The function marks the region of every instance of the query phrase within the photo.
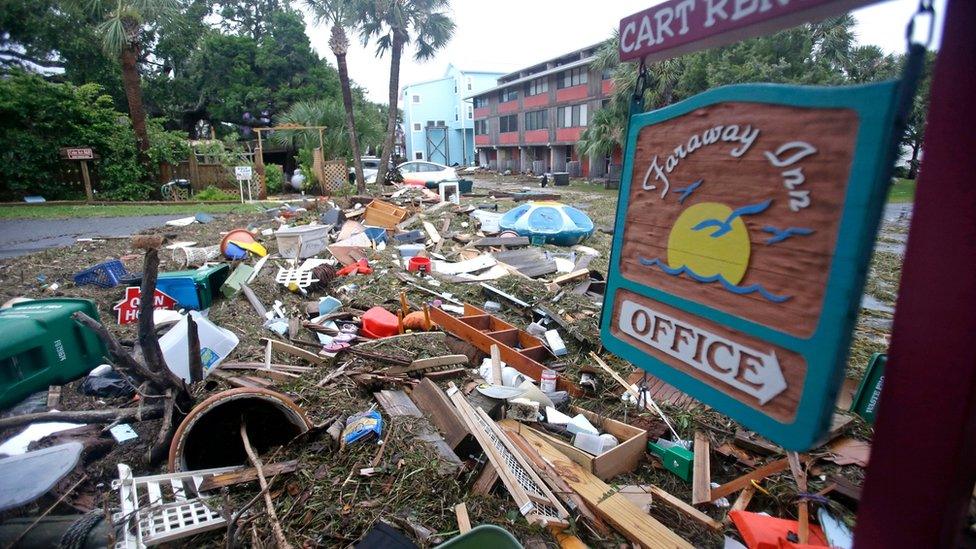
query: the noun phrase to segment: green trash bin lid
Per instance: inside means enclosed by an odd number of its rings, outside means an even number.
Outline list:
[[[455,549],[522,549],[520,542],[506,530],[494,525],[479,525],[468,532],[457,536],[440,545],[434,547],[437,549],[448,548]]]

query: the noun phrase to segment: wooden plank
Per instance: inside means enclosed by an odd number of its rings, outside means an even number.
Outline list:
[[[519,246],[527,246],[531,243],[529,237],[485,237],[471,244],[474,247],[510,246],[508,247]]]
[[[773,474],[777,474],[789,468],[789,461],[785,457],[767,464],[716,488],[711,489],[709,501],[713,501],[729,495],[750,485],[753,480],[757,481]]]
[[[581,269],[576,271],[559,276],[553,279],[553,283],[559,285],[563,285],[569,282],[580,280],[584,278],[589,276],[589,269]]]
[[[447,475],[455,472],[464,465],[453,450],[425,419],[416,429],[414,438],[424,442],[433,447],[444,461],[438,468],[439,475]],[[396,391],[384,390],[373,394],[375,398],[389,415],[393,417],[413,417],[422,418],[423,414],[403,391]]]
[[[425,378],[416,386],[410,394],[411,400],[426,414],[428,418],[442,434],[448,445],[455,449],[469,433],[468,429],[458,416],[455,408],[441,389],[430,380]]]
[[[434,226],[433,224],[427,221],[423,221],[422,224],[424,228],[427,233],[430,240],[435,244],[441,243],[442,238],[440,234]]]
[[[662,489],[651,484],[650,489],[657,500],[665,503],[682,513],[696,522],[713,530],[720,531],[723,529],[723,525],[718,521]]]
[[[464,502],[457,504],[454,508],[460,533],[460,534],[464,534],[471,530],[471,525],[466,506]]]
[[[490,348],[491,372],[491,381],[493,385],[500,386],[502,385],[502,371],[499,346],[497,344],[493,344]]]
[[[784,451],[780,447],[767,441],[755,433],[739,429],[735,432],[733,443],[737,446],[752,453],[762,456],[768,456],[782,453]]]
[[[529,431],[523,429],[521,433],[543,458],[547,460],[559,474],[562,479],[592,507],[599,516],[610,523],[628,539],[645,547],[664,548],[682,547],[691,549],[692,545],[636,506],[621,494],[615,492],[612,487],[582,468],[546,442]],[[498,423],[506,430],[519,432],[521,424],[511,420],[504,420]]]
[[[46,407],[50,410],[58,407],[60,404],[62,393],[62,387],[59,385],[51,385],[49,387],[46,404]]]
[[[710,501],[710,445],[709,440],[706,434],[696,430],[694,437],[694,453],[692,487],[692,503],[696,505],[705,502]]]
[[[499,479],[498,473],[491,461],[485,463],[478,477],[472,486],[470,493],[476,495],[485,496],[489,494],[495,484]]]
[[[270,341],[273,349],[276,351],[281,352],[295,356],[313,364],[319,365],[325,363],[328,359],[317,354],[279,340],[267,338],[261,338],[260,342],[263,343]]]
[[[600,518],[596,516],[584,500],[569,487],[558,474],[519,433],[504,431],[509,438],[520,450],[532,465],[539,476],[544,478],[558,493],[562,495],[564,500],[572,503],[580,514],[592,524],[595,529],[605,536],[609,534],[609,530],[607,526]]]
[[[739,495],[733,503],[729,510],[730,514],[733,511],[743,511],[747,510],[748,505],[756,491],[755,486],[751,485],[744,488],[739,494]]]
[[[206,477],[197,489],[202,492],[224,487],[257,480],[257,470],[252,467],[243,467],[235,471],[218,474]],[[291,460],[261,466],[266,477],[272,477],[279,474],[289,473],[298,469],[298,460]]]
[[[420,411],[403,391],[382,390],[373,394],[375,398],[389,415],[395,417],[399,416],[418,417],[422,417],[423,413]]]

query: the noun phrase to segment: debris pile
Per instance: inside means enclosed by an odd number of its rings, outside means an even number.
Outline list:
[[[76,537],[129,548],[175,541],[211,545],[438,545],[458,536],[499,547],[519,547],[540,540],[565,547],[630,542],[651,548],[717,545],[728,535],[754,547],[796,543],[841,546],[858,497],[858,481],[869,454],[862,420],[839,413],[827,444],[804,456],[783,451],[626,363],[597,353],[608,240],[580,208],[515,196],[439,194],[409,185],[381,197],[352,197],[342,202],[322,199],[203,222],[198,216],[130,240],[78,242],[74,266],[52,261],[44,271],[65,270],[57,295],[24,282],[11,286],[12,270],[0,270],[5,293],[29,297],[0,311],[2,355],[0,479],[3,544]],[[15,379],[7,370],[27,364]]]

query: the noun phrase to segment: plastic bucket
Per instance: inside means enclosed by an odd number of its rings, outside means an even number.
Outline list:
[[[227,247],[230,241],[249,242],[256,242],[251,232],[245,229],[233,229],[226,234],[223,238],[220,245],[220,251],[226,255],[227,251]]]
[[[196,311],[190,311],[197,325],[200,344],[203,369],[203,376],[206,377],[212,369],[217,367],[238,345],[239,339],[233,332],[215,325]],[[185,317],[159,339],[159,343],[166,363],[171,371],[186,381],[190,383],[189,362],[188,322]]]

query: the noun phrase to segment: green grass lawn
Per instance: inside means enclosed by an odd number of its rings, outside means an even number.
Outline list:
[[[141,204],[125,205],[52,205],[4,206],[0,207],[0,219],[46,219],[92,217],[108,217],[162,215],[191,215],[201,212],[214,214],[229,213],[240,213],[253,212],[262,208],[261,204],[242,204],[238,203],[216,204],[188,204],[145,205]]]
[[[916,185],[915,180],[899,178],[895,182],[891,187],[889,192],[888,201],[891,203],[906,203],[913,202]]]

